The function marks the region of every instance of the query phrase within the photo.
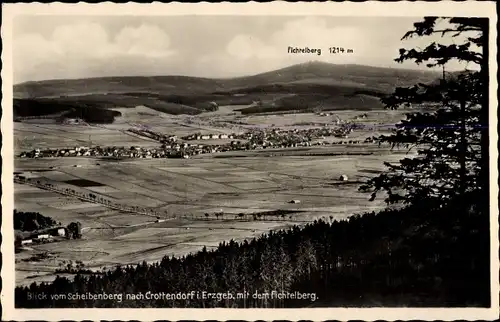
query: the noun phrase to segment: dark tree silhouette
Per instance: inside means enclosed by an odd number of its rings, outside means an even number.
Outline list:
[[[397,88],[393,95],[382,99],[387,108],[396,109],[403,106],[410,107],[416,105],[431,104],[436,108],[436,112],[426,113],[419,112],[407,114],[407,119],[398,124],[393,134],[376,138],[379,143],[388,143],[395,147],[416,148],[418,156],[414,158],[405,158],[397,164],[386,163],[388,171],[368,181],[361,189],[372,191],[372,200],[381,189],[388,193],[387,203],[415,203],[422,202],[433,203],[437,206],[442,206],[456,195],[479,189],[486,195],[487,179],[487,159],[488,142],[487,119],[488,107],[486,98],[488,89],[487,61],[481,50],[487,51],[488,20],[476,18],[441,18],[427,17],[424,21],[415,23],[415,29],[405,34],[404,39],[416,36],[423,37],[439,33],[443,35],[451,34],[456,39],[454,45],[444,45],[433,43],[423,49],[400,49],[400,56],[396,61],[414,60],[417,64],[426,63],[430,67],[444,65],[452,60],[464,61],[480,69],[444,74],[441,81],[431,84],[418,84],[410,88]],[[437,27],[441,22],[447,25],[441,29]]]
[[[313,304],[317,307],[348,306],[417,306],[426,307],[489,306],[489,265],[483,265],[481,251],[489,240],[489,234],[483,232],[479,219],[482,215],[479,211],[456,206],[426,211],[419,205],[397,210],[390,210],[354,216],[350,219],[328,223],[321,220],[299,227],[269,233],[256,238],[238,243],[233,241],[223,242],[215,249],[209,251],[205,248],[196,254],[179,257],[165,256],[160,262],[151,264],[142,263],[92,274],[82,272],[73,279],[61,277],[50,283],[34,283],[28,287],[16,287],[16,307],[218,307],[307,307]],[[259,293],[275,291],[314,293],[321,299],[315,302],[301,300],[259,299],[252,298],[218,301],[210,299],[163,301],[134,300],[114,301],[79,300],[35,300],[27,298],[29,292],[45,292],[49,294],[76,292],[131,294],[141,292],[187,293],[193,290],[212,292],[240,292]],[[460,220],[450,228],[449,213]],[[468,200],[477,200],[477,194],[468,196]]]
[[[14,209],[13,217],[14,219],[14,229],[22,231],[34,231],[54,226],[58,223],[54,219],[50,217],[44,216],[37,212],[21,212]]]
[[[71,222],[67,227],[68,234],[68,238],[79,239],[82,237],[82,230],[81,223],[79,222]]]

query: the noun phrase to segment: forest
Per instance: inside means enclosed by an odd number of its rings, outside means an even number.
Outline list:
[[[58,224],[55,220],[50,217],[43,216],[43,215],[37,212],[21,212],[14,209],[14,216],[13,214],[14,222],[14,230],[27,231],[35,231],[54,226]]]
[[[86,102],[78,101],[78,99],[70,100],[64,100],[61,98],[33,98],[19,99],[15,98],[13,102],[14,112],[14,117],[16,120],[26,118],[48,118],[62,121],[67,118],[79,118],[90,123],[113,123],[116,116],[121,116],[120,112],[108,109],[95,102]]]
[[[483,215],[480,204],[472,205],[466,209],[453,207],[432,211],[422,206],[412,206],[399,210],[390,210],[353,216],[348,220],[328,222],[318,221],[305,226],[270,233],[249,241],[221,243],[217,249],[179,258],[166,256],[158,263],[119,267],[99,275],[77,274],[73,281],[60,276],[52,283],[44,283],[16,288],[16,307],[182,307],[199,308],[222,307],[258,307],[277,308],[281,307],[390,306],[438,307],[443,306],[489,306],[489,269],[488,234],[483,233],[488,226],[488,217]],[[143,300],[139,301],[81,300],[27,300],[28,292],[63,293],[98,293],[130,294],[143,292],[188,293],[192,291],[223,292],[261,292],[272,291],[315,293],[318,299],[314,302],[302,300],[257,300],[252,298],[244,300]],[[481,201],[481,197],[470,194],[469,199]]]

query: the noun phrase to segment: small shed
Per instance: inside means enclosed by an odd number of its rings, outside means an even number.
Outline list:
[[[292,200],[288,203],[295,204],[299,204],[300,202],[300,200]]]
[[[347,181],[348,179],[348,177],[344,174],[342,174],[339,178],[340,181]]]
[[[58,235],[63,237],[66,236],[66,229],[64,228],[59,228],[57,231],[57,233]]]

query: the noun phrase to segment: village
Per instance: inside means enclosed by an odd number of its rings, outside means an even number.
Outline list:
[[[65,227],[59,224],[52,227],[48,227],[46,228],[33,231],[15,231],[15,246],[16,252],[29,245],[53,242],[69,239],[78,239],[82,237],[82,228],[81,223],[77,222],[72,222]]]
[[[357,127],[353,124],[336,128],[325,127],[317,128],[284,130],[275,128],[267,129],[253,129],[242,134],[203,134],[197,133],[185,136],[179,140],[176,135],[167,135],[147,129],[129,128],[130,132],[157,140],[162,145],[158,147],[123,147],[110,146],[106,147],[96,146],[79,146],[68,148],[56,148],[43,150],[39,148],[19,153],[19,157],[26,158],[71,157],[103,157],[126,158],[188,158],[195,155],[233,151],[250,150],[271,148],[278,149],[330,145],[337,144],[356,144],[373,142],[370,137],[364,140],[351,140],[321,141],[328,137],[348,139],[348,135]],[[192,143],[199,140],[222,140],[219,144],[197,143]]]

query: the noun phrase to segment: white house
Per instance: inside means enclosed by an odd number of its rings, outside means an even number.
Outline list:
[[[66,230],[64,228],[60,228],[57,230],[57,234],[60,236],[64,236],[62,237],[66,236]]]
[[[340,181],[347,181],[348,179],[348,177],[347,176],[343,174],[343,176],[342,174],[339,178]]]

